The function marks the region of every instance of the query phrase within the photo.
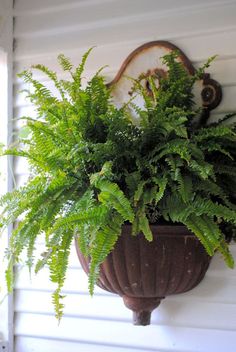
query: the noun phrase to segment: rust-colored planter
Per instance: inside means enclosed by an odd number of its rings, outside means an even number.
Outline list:
[[[125,225],[122,229],[122,233],[114,249],[101,266],[100,277],[98,282],[98,286],[106,290],[120,295],[123,299],[126,306],[133,311],[133,323],[136,325],[149,325],[152,311],[159,305],[162,299],[169,295],[173,294],[182,293],[192,289],[203,279],[209,265],[210,258],[197,238],[183,226],[171,226],[155,225],[151,226],[154,238],[152,242],[148,242],[142,234],[135,236],[131,236],[131,225]],[[89,270],[89,261],[84,258],[77,246],[77,252],[82,266],[87,274]]]

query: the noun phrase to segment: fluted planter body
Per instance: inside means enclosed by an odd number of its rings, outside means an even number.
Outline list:
[[[183,226],[171,226],[153,225],[151,228],[154,237],[152,242],[148,242],[142,234],[135,236],[131,236],[131,226],[125,225],[122,229],[122,233],[113,250],[101,266],[100,276],[97,285],[108,291],[118,294],[123,297],[125,305],[133,311],[134,315],[134,324],[139,325],[146,325],[150,324],[150,318],[152,310],[158,306],[163,298],[172,294],[182,293],[192,289],[203,279],[209,265],[210,259],[205,250],[195,235],[190,232]],[[89,270],[89,260],[85,259],[77,246],[77,252],[82,266],[87,274]]]

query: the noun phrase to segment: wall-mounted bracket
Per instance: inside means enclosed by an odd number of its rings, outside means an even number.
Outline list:
[[[173,51],[177,51],[179,54],[178,58],[183,64],[190,75],[193,75],[196,71],[190,60],[188,58],[178,47],[166,41],[153,41],[144,44],[136,49],[126,58],[114,79],[108,84],[109,86],[114,85],[113,93],[115,100],[118,104],[122,104],[128,100],[132,94],[132,88],[133,82],[126,77],[131,77],[138,80],[141,77],[155,76],[157,86],[160,78],[167,74],[167,67],[162,61],[163,56]],[[220,84],[211,78],[209,73],[205,73],[202,80],[199,81],[200,87],[200,98],[202,107],[203,107],[201,119],[201,123],[205,124],[210,115],[210,111],[216,108],[220,104],[222,97],[222,90]],[[143,82],[145,88],[150,92],[149,81],[144,79]]]

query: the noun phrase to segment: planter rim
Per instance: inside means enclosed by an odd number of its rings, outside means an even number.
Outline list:
[[[150,224],[150,228],[154,236],[169,236],[173,237],[176,236],[195,237],[197,238],[196,235],[189,230],[188,230],[186,226],[182,225],[176,225]],[[122,226],[123,228],[127,228],[130,229],[130,233],[131,231],[132,225],[127,223]],[[142,235],[140,234],[142,233],[138,234],[136,235]]]

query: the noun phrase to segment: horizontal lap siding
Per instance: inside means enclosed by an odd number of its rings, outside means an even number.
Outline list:
[[[19,72],[33,64],[42,63],[57,71],[56,55],[63,53],[72,58],[73,63],[78,64],[84,51],[96,44],[86,67],[87,78],[101,66],[108,64],[105,73],[108,81],[113,78],[126,56],[139,45],[152,40],[169,40],[181,48],[197,67],[210,56],[219,54],[209,71],[213,78],[222,83],[224,96],[221,104],[211,118],[218,118],[226,111],[234,111],[236,107],[236,48],[234,44],[236,39],[236,1],[209,0],[207,1],[181,0],[177,2],[173,0],[77,0],[43,0],[39,1],[17,0],[15,6],[14,72]],[[235,352],[236,318],[236,271],[227,269],[219,256],[213,259],[211,266],[203,282],[191,292],[167,298],[153,314],[153,325],[145,328],[131,326],[131,312],[123,306],[122,299],[98,288],[92,300],[87,293],[87,278],[81,269],[74,250],[72,250],[69,272],[63,292],[67,295],[65,299],[65,315],[59,327],[54,317],[51,296],[54,286],[48,282],[48,271],[44,271],[30,281],[27,270],[23,268],[17,268],[17,280],[15,290],[15,346],[16,352],[78,351],[89,352],[111,351],[116,352],[148,351],[183,352]],[[32,108],[18,92],[23,88],[22,82],[14,75],[14,116],[33,115]],[[27,173],[27,165],[17,159],[15,163],[15,173],[17,182],[22,183]],[[37,252],[43,252],[43,244],[39,243]],[[38,77],[48,84],[47,79],[38,73]],[[15,122],[15,130],[19,129],[20,123]],[[236,247],[232,246],[233,253],[236,258]]]
[[[181,327],[170,325],[152,325],[146,328],[140,327],[133,327],[129,322],[117,321],[111,321],[100,319],[80,319],[72,317],[64,317],[59,327],[53,316],[47,316],[36,314],[31,314],[23,313],[15,319],[18,326],[16,330],[17,335],[24,335],[26,331],[24,327],[27,326],[27,336],[41,338],[42,336],[47,339],[51,338],[55,340],[68,341],[78,341],[78,343],[86,343],[90,342],[93,346],[90,351],[96,351],[97,344],[99,345],[103,344],[107,345],[125,347],[141,348],[146,351],[150,350],[161,351],[176,351],[180,352],[191,351],[203,352],[208,351],[220,352],[227,351],[234,351],[232,343],[235,338],[235,331],[218,329],[194,328],[186,326]],[[37,349],[40,350],[40,342]],[[51,349],[54,349],[52,344]],[[80,347],[78,344],[78,351]]]

